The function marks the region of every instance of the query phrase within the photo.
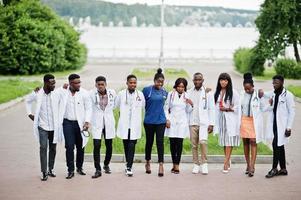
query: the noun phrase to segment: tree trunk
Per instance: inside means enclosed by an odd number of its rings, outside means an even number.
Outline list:
[[[298,49],[298,45],[297,41],[295,41],[293,42],[294,54],[297,62],[301,62],[301,61]]]

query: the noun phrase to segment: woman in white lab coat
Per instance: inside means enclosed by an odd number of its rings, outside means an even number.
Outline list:
[[[257,143],[264,141],[263,126],[263,113],[264,103],[263,93],[254,89],[254,82],[252,78],[252,73],[244,73],[244,79],[243,83],[244,91],[241,95],[241,109],[242,111],[240,135],[243,141],[245,158],[246,160],[247,166],[245,174],[246,174],[250,177],[253,177],[255,170],[255,165],[257,153]],[[250,155],[251,152],[251,157]]]
[[[91,125],[93,140],[93,150],[94,166],[96,170],[92,178],[97,178],[102,175],[100,163],[100,157],[101,143],[102,135],[105,141],[106,150],[103,169],[105,173],[110,174],[111,172],[109,165],[111,160],[112,154],[112,146],[113,138],[115,138],[115,120],[113,112],[115,105],[116,94],[114,90],[105,88],[107,85],[106,78],[102,76],[98,76],[95,80],[95,86],[96,88],[90,91],[90,95],[92,103],[92,112]]]
[[[215,129],[214,133],[218,133],[219,137],[219,145],[224,147],[224,155],[225,153],[224,166],[222,172],[224,173],[228,173],[230,168],[230,162],[232,150],[234,146],[239,146],[240,142],[240,136],[239,138],[240,130],[241,110],[240,97],[239,93],[233,89],[232,84],[232,80],[229,74],[225,73],[221,73],[218,79],[217,84],[216,90],[214,95],[216,111]]]
[[[188,123],[189,114],[192,110],[192,106],[193,104],[186,92],[187,88],[187,80],[183,78],[179,78],[175,81],[174,90],[169,93],[166,101],[165,110],[165,114],[167,119],[165,135],[169,137],[170,141],[170,148],[173,164],[173,168],[172,166],[171,172],[177,174],[179,173],[179,166],[181,158],[182,151],[183,145],[183,138],[189,138],[190,133],[189,130],[189,121]]]
[[[145,101],[144,96],[142,92],[136,89],[137,83],[137,79],[135,75],[129,75],[127,78],[127,88],[119,92],[116,101],[116,108],[120,108],[120,117],[118,122],[117,131],[117,136],[123,140],[125,156],[126,160],[126,167],[125,172],[127,176],[133,176],[132,168],[134,157],[135,151],[135,147],[137,140],[141,138],[141,133],[142,111],[145,105]]]
[[[266,178],[271,178],[275,176],[284,175],[284,176],[288,175],[286,167],[285,149],[284,146],[288,142],[288,138],[290,137],[295,114],[295,108],[294,95],[285,88],[284,87],[284,80],[283,76],[279,75],[275,75],[273,78],[273,82],[274,92],[270,99],[270,103],[265,110],[269,111],[268,115],[266,131],[267,135],[266,140],[272,142],[273,150],[273,164],[271,169],[266,176]],[[280,165],[280,170],[277,169],[279,163]]]

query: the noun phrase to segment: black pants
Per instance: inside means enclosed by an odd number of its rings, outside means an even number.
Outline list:
[[[56,151],[56,144],[53,144],[54,131],[47,131],[43,129],[40,127],[38,127],[39,134],[40,152],[40,156],[41,172],[46,173],[47,171],[47,156],[48,146],[49,144],[48,163],[48,167],[49,171],[53,170],[55,161]]]
[[[154,137],[156,133],[156,141],[158,157],[158,162],[164,162],[164,135],[166,124],[148,124],[144,123],[144,126],[146,135],[145,154],[145,160],[150,161],[148,160],[151,160],[152,145],[153,147]]]
[[[170,148],[172,159],[173,164],[177,164],[178,165],[180,163],[181,159],[183,144],[183,138],[169,138],[170,140]]]
[[[285,154],[285,150],[284,145],[280,146],[277,145],[278,141],[278,136],[277,125],[274,121],[273,128],[274,137],[273,141],[272,146],[273,144],[273,169],[276,169],[278,165],[278,163],[280,164],[280,168],[282,169],[286,169],[286,163]]]
[[[66,158],[68,170],[68,172],[74,172],[74,149],[75,145],[77,150],[76,155],[76,165],[77,169],[82,169],[83,164],[84,160],[84,148],[82,148],[82,144],[83,142],[81,134],[80,128],[77,121],[69,121],[71,120],[64,119],[63,124],[63,130],[65,141],[66,154]]]
[[[138,140],[131,140],[130,137],[130,128],[128,131],[128,139],[125,139],[123,140],[124,150],[126,160],[126,164],[127,168],[132,168],[133,163],[134,159],[135,152],[135,148],[137,141]]]
[[[93,149],[94,165],[96,169],[97,170],[101,170],[100,161],[100,155],[101,143],[101,139],[93,139],[93,144],[94,148]],[[109,165],[110,161],[111,161],[112,153],[112,139],[105,139],[106,153],[105,156],[104,164],[105,166]],[[105,129],[103,129],[104,137],[105,138]]]

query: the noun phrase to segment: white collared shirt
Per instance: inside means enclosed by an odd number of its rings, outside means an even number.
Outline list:
[[[136,94],[137,95],[135,90],[133,93],[130,93],[127,89],[126,93],[127,97],[125,98],[127,98],[127,102],[129,106],[129,119],[128,117],[129,121],[128,126],[130,130],[132,118],[132,112],[135,99]]]
[[[68,92],[68,96],[67,100],[66,109],[64,116],[64,118],[69,120],[73,121],[77,120],[76,113],[75,105],[76,106],[75,98],[76,92],[73,96],[70,90]]]
[[[42,100],[39,115],[38,122],[38,126],[47,131],[53,131],[54,129],[53,112],[51,100],[51,91],[49,94],[43,93],[42,98]]]
[[[191,114],[192,118],[191,118],[189,126],[190,125],[200,125],[199,107],[199,104],[202,96],[203,88],[203,87],[198,90],[197,90],[194,88],[190,94],[190,99],[192,100],[193,104],[193,109]]]

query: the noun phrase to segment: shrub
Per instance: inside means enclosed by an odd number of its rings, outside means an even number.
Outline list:
[[[301,79],[301,63],[297,63],[294,59],[290,59],[284,58],[282,59],[278,59],[275,66],[276,73],[279,74],[283,75],[285,78],[300,79]]]

